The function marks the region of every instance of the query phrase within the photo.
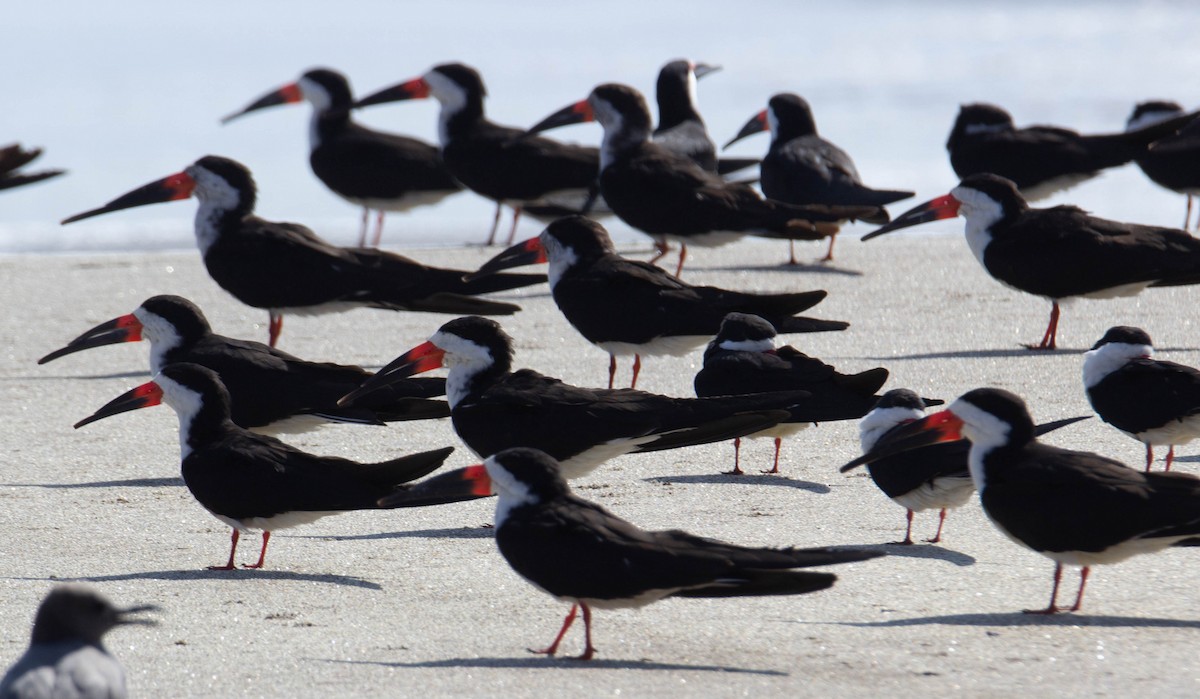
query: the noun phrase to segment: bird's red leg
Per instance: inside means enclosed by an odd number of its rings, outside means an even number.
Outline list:
[[[635,354],[635,359],[632,370],[631,388],[636,388],[636,384],[640,371],[641,367],[640,354]]]
[[[1052,300],[1052,309],[1050,317],[1050,321],[1042,340],[1038,345],[1026,345],[1026,348],[1037,350],[1052,350],[1056,349],[1056,340],[1057,326],[1060,314],[1060,308],[1057,300]]]
[[[775,450],[773,468],[762,473],[771,474],[779,474],[779,458],[781,446],[781,437],[775,437],[774,440]]]
[[[946,508],[941,508],[939,515],[939,522],[937,530],[934,537],[925,541],[928,543],[939,543],[940,541],[946,515]]]
[[[497,201],[497,206],[492,227],[487,240],[486,245],[489,246],[493,245],[498,228],[501,215],[502,206],[501,202]]]
[[[740,467],[740,446],[741,438],[739,437],[734,439],[735,453],[735,465],[733,470],[726,472],[726,475],[743,475],[744,471]]]
[[[1081,571],[1079,588],[1076,601],[1069,611],[1073,612],[1080,611],[1085,588],[1089,575],[1090,571],[1090,566],[1084,566]]]
[[[585,626],[585,651],[574,659],[584,661],[593,659],[596,650],[592,643],[591,634],[591,612],[590,608],[586,603],[581,601],[579,604],[582,609],[583,619]]]
[[[378,247],[381,241],[384,221],[385,212],[382,209],[377,212],[377,217],[375,233],[373,238],[372,247]]]
[[[613,388],[616,369],[617,365],[615,355],[610,354],[609,377],[608,386],[609,390]]]
[[[522,206],[518,205],[513,207],[513,213],[512,224],[509,235],[507,240],[507,244],[510,245],[514,242],[519,220],[523,211]]]
[[[656,264],[659,259],[666,255],[670,248],[668,242],[664,239],[655,242],[655,246],[656,254],[647,262],[650,264]]]
[[[254,564],[247,564],[242,567],[250,569],[261,569],[264,565],[267,546],[272,532],[264,530],[262,536],[262,544],[258,561]]]
[[[681,243],[679,257],[677,267],[675,274],[676,278],[681,278],[682,271],[687,254],[687,247],[685,243]]]
[[[1188,230],[1192,212],[1192,195],[1187,195],[1186,205],[1185,222],[1183,227],[1184,231]],[[1197,220],[1197,229],[1200,230],[1200,219]]]
[[[1168,453],[1166,459],[1165,471],[1170,471],[1173,463],[1174,453],[1174,445],[1170,445]]]
[[[575,620],[579,604],[572,605],[557,635],[551,644],[547,647],[543,649],[527,649],[532,653],[537,654],[554,655],[557,651],[559,645],[565,634]],[[591,616],[589,612],[585,611],[585,615]]]
[[[1146,462],[1145,471],[1150,472],[1152,467],[1153,461],[1153,449],[1152,445],[1148,444],[1146,446]]]
[[[797,265],[798,261],[796,258],[794,246],[795,246],[795,241],[790,239],[789,242],[789,258],[788,265],[793,266]]]
[[[269,311],[269,347],[275,347],[282,330],[283,320],[283,314],[275,311]]]
[[[1051,599],[1048,607],[1041,610],[1023,610],[1028,614],[1045,614],[1047,615],[1056,613],[1061,610],[1056,606],[1056,601],[1062,575],[1062,564],[1056,562]]]
[[[366,245],[368,233],[369,213],[369,208],[364,207],[361,221],[360,234],[358,242],[358,247],[362,247]]]
[[[233,528],[231,539],[232,541],[231,550],[228,562],[223,566],[209,566],[208,570],[233,570],[235,567],[234,560],[236,550],[240,536],[239,529]]]
[[[914,543],[911,537],[911,532],[914,515],[914,511],[910,509],[906,509],[906,518],[907,522],[905,538],[901,541],[892,543],[898,545],[911,545]]]
[[[836,234],[829,237],[829,244],[826,255],[821,259],[821,262],[829,262],[834,260],[833,254],[834,244],[836,240]]]

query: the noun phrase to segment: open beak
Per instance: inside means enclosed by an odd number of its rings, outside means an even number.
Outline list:
[[[546,252],[539,235],[516,244],[498,254],[483,264],[477,271],[464,276],[464,281],[471,281],[497,272],[505,269],[547,262]]]
[[[422,78],[415,78],[384,89],[360,99],[354,103],[353,108],[359,108],[378,104],[415,99],[424,99],[430,96],[429,84]]]
[[[693,72],[697,80],[705,76],[721,70],[723,66],[703,63],[694,63],[692,67]]]
[[[481,464],[456,470],[434,477],[412,486],[395,492],[379,500],[378,505],[383,508],[399,508],[416,507],[445,504],[483,498],[493,495],[492,484],[485,467]]]
[[[958,215],[960,203],[953,195],[948,194],[915,207],[902,214],[890,223],[862,237],[863,241],[900,229],[932,221],[952,218]]]
[[[725,144],[722,149],[726,149],[736,142],[744,138],[754,134],[769,130],[768,117],[767,110],[763,110],[757,114],[745,123],[736,136]]]
[[[66,355],[96,347],[127,342],[136,342],[142,339],[142,324],[132,313],[111,320],[96,326],[82,334],[63,347],[50,353],[38,360],[39,365],[44,364]]]
[[[408,377],[443,366],[444,350],[428,341],[413,348],[391,362],[353,391],[339,399],[338,405],[343,407],[353,405],[357,399],[374,391],[390,385]]]
[[[848,463],[840,468],[840,472],[845,473],[855,468],[898,453],[931,445],[937,443],[955,441],[963,439],[961,432],[963,421],[947,409],[930,415],[922,419],[898,426],[884,435],[869,452]]]
[[[83,426],[116,414],[153,406],[162,403],[162,390],[156,382],[151,381],[134,388],[119,396],[103,406],[90,416],[78,422],[73,427],[77,429]]]
[[[63,225],[106,213],[150,204],[185,199],[192,195],[196,182],[185,172],[180,172],[142,186],[119,197],[98,208],[68,217],[61,222]]]
[[[298,83],[290,83],[264,95],[243,109],[222,118],[220,123],[225,124],[245,114],[258,110],[284,104],[298,103],[304,99]]]
[[[595,121],[594,111],[587,99],[568,106],[550,115],[527,130],[526,134],[533,134],[559,127],[572,124]]]

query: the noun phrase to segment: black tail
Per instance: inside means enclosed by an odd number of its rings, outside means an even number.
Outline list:
[[[393,486],[409,482],[429,474],[439,468],[448,456],[455,450],[452,446],[414,454],[383,462],[363,465],[362,476],[368,480],[382,486]]]

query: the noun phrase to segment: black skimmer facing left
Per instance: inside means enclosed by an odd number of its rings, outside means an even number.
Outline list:
[[[273,438],[241,429],[230,420],[230,396],[215,372],[193,363],[166,365],[153,380],[127,391],[76,424],[76,428],[120,413],[165,403],[176,411],[180,424],[182,478],[194,497],[212,515],[232,528],[232,543],[228,562],[211,570],[233,570],[241,530],[262,530],[262,546],[257,563],[242,566],[261,569],[272,531],[308,523],[329,515],[355,510],[380,508],[377,502],[404,484],[435,471],[454,449],[447,447],[376,463],[361,463],[337,457],[314,456]]]
[[[668,239],[682,243],[676,277],[681,273],[688,244],[710,246],[723,245],[747,234],[771,238],[817,240],[836,233],[840,220],[859,219],[877,223],[887,221],[887,212],[876,206],[797,206],[762,197],[748,185],[730,182],[652,141],[650,114],[642,94],[627,85],[608,83],[595,87],[587,99],[559,110],[530,129],[530,134],[583,121],[598,121],[604,129],[599,174],[600,192],[617,217],[656,240],[659,252],[652,262],[665,255]]]
[[[239,426],[263,434],[302,431],[332,422],[343,422],[378,425],[393,421],[449,417],[449,408],[445,401],[431,399],[445,394],[444,378],[422,378],[394,384],[395,392],[391,396],[379,395],[380,401],[344,409],[336,401],[374,374],[359,367],[306,361],[261,343],[230,338],[214,333],[199,307],[180,296],[162,295],[149,298],[131,313],[100,324],[71,341],[68,345],[41,358],[39,364],[90,348],[145,339],[150,343],[150,376],[156,375],[166,365],[188,361],[216,371],[231,396],[231,420]]]
[[[637,608],[670,597],[725,597],[803,594],[829,588],[836,580],[836,575],[795,569],[861,561],[885,555],[882,551],[827,548],[747,548],[679,531],[647,531],[572,493],[556,460],[537,449],[506,449],[486,459],[482,465],[451,472],[416,485],[411,492],[384,499],[386,506],[400,506],[427,491],[443,491],[480,496],[496,491],[495,537],[498,548],[512,569],[540,590],[573,605],[551,645],[531,652],[553,656],[580,610],[585,624],[585,649],[577,659],[590,660],[596,652],[591,636],[591,609]]]
[[[369,210],[377,210],[376,228],[371,245],[378,246],[382,233],[384,213],[407,211],[418,206],[436,203],[462,189],[443,163],[436,147],[418,139],[369,129],[350,119],[353,100],[348,79],[341,73],[325,68],[317,68],[304,73],[300,79],[267,93],[240,111],[221,119],[226,123],[247,113],[278,105],[308,101],[312,107],[309,162],[313,172],[330,190],[350,203],[364,207],[359,246],[367,245]]]
[[[513,371],[513,341],[494,320],[468,316],[445,323],[429,340],[399,356],[342,401],[351,405],[360,397],[387,386],[390,381],[444,366],[448,367],[447,390],[453,427],[462,441],[483,459],[511,447],[540,448],[561,463],[566,479],[584,476],[605,461],[616,456],[710,443],[758,432],[782,421],[824,421],[834,410],[804,391],[783,391],[753,395],[704,398],[675,398],[632,389],[606,389],[577,387],[528,369]]]
[[[134,615],[160,609],[152,604],[120,609],[92,588],[81,584],[63,584],[53,588],[39,605],[33,625],[31,642],[24,654],[9,668],[0,681],[0,697],[7,699],[127,699],[125,673],[120,662],[104,648],[103,637],[114,628],[125,625],[153,625],[155,621]]]
[[[1027,201],[1037,201],[1099,175],[1101,170],[1126,164],[1144,154],[1151,143],[1181,129],[1196,114],[1182,115],[1131,131],[1094,135],[1082,135],[1073,130],[1050,126],[1015,127],[1012,116],[1002,108],[987,102],[962,105],[946,145],[954,172],[962,179],[977,174],[990,173],[1012,180]]]
[[[819,303],[827,294],[822,290],[777,294],[754,294],[704,286],[693,286],[646,262],[629,260],[618,255],[604,227],[594,221],[578,216],[556,220],[537,237],[512,246],[487,262],[471,278],[502,269],[549,261],[551,294],[565,317],[588,341],[609,353],[609,388],[613,387],[617,356],[635,356],[630,388],[635,388],[643,355],[665,355],[682,356],[705,344],[719,329],[723,318],[730,312],[744,312],[764,316],[783,333],[835,331],[849,327],[847,322],[814,319],[795,315]]]
[[[770,98],[767,108],[750,119],[724,148],[750,135],[764,131],[770,131],[771,141],[767,154],[760,163],[760,187],[767,197],[792,204],[805,205],[817,204],[883,206],[914,195],[913,191],[875,190],[863,184],[853,161],[845,151],[819,136],[810,105],[801,96],[791,93],[779,93]],[[828,250],[822,261],[832,261],[835,236],[830,236]],[[797,264],[792,240],[789,264]]]
[[[512,243],[523,207],[557,206],[576,213],[586,213],[587,203],[593,197],[600,156],[596,148],[563,143],[546,138],[528,138],[522,129],[500,125],[488,120],[484,113],[485,86],[478,71],[464,64],[453,63],[436,66],[421,76],[378,91],[356,102],[355,108],[390,102],[433,97],[440,103],[439,132],[442,158],[455,178],[472,191],[497,203],[496,214],[487,244],[494,243],[503,204],[508,204],[514,208],[513,223],[507,242]]]
[[[1024,401],[1009,391],[983,387],[964,394],[945,410],[895,429],[878,441],[870,452],[842,467],[843,471],[910,448],[965,438],[971,442],[967,463],[984,511],[996,527],[1013,541],[1055,561],[1054,583],[1049,606],[1029,613],[1050,614],[1065,610],[1056,604],[1063,565],[1082,565],[1081,581],[1075,603],[1068,611],[1079,611],[1091,566],[1118,562],[1137,554],[1154,552],[1173,546],[1200,546],[1200,479],[1180,473],[1142,473],[1114,460],[1096,454],[1054,447],[1036,442],[1034,425]]]
[[[38,148],[26,149],[15,143],[0,148],[0,190],[8,189],[38,182],[64,174],[65,170],[57,169],[32,172],[19,172],[20,168],[42,155],[42,149]]]
[[[1178,132],[1164,137],[1151,144],[1148,150],[1136,159],[1136,163],[1146,176],[1158,185],[1186,196],[1186,209],[1183,229],[1189,230],[1193,197],[1200,194],[1200,122],[1194,121]],[[1127,123],[1127,131],[1134,131],[1184,114],[1183,108],[1175,102],[1154,100],[1137,104]],[[1200,228],[1200,217],[1195,227]]]
[[[284,313],[315,315],[360,307],[445,313],[511,314],[521,309],[518,305],[476,298],[479,294],[521,287],[545,281],[541,275],[513,275],[477,282],[463,282],[465,271],[429,267],[401,255],[372,249],[335,247],[300,224],[268,221],[253,215],[257,192],[250,170],[234,160],[217,156],[205,156],[184,170],[127,193],[101,207],[64,219],[63,224],[118,210],[196,196],[200,205],[195,218],[195,236],[209,274],[222,288],[247,305],[268,310],[270,319],[269,344],[275,346],[280,332]]]
[[[1148,287],[1200,284],[1200,240],[1181,230],[1118,222],[1091,216],[1077,207],[1030,208],[1012,181],[990,174],[968,176],[950,193],[909,210],[885,226],[862,237],[864,241],[889,232],[935,220],[961,215],[966,219],[965,236],[972,253],[991,276],[1009,287],[1052,300],[1050,322],[1040,343],[1027,346],[1031,349],[1055,349],[1060,302],[1079,297],[1101,299],[1136,295]]]
[[[843,417],[831,419],[855,419],[864,416],[876,401],[875,394],[888,379],[888,369],[877,368],[854,374],[841,374],[833,367],[790,346],[775,347],[776,329],[770,322],[756,315],[734,312],[725,316],[716,335],[705,349],[702,368],[694,378],[695,393],[700,397],[749,394],[785,390],[806,390],[832,410],[837,406]],[[764,473],[778,473],[782,437],[793,434],[807,426],[807,422],[785,422],[750,437],[773,437],[775,449],[773,467]],[[741,474],[739,460],[741,438],[735,438],[735,464],[732,474]]]
[[[694,62],[683,59],[676,59],[665,64],[659,72],[656,84],[656,99],[658,110],[658,124],[652,134],[652,141],[675,153],[691,159],[704,169],[724,175],[758,164],[758,158],[718,158],[716,145],[709,135],[696,105],[696,84],[699,79],[720,70],[720,66]]]
[[[1169,445],[1165,470],[1171,470],[1176,445],[1188,443],[1200,436],[1200,370],[1173,362],[1154,359],[1151,339],[1145,331],[1137,327],[1117,326],[1109,329],[1085,356],[1083,368],[1083,381],[1089,400],[1101,419],[1146,445],[1146,471],[1152,467],[1154,445]]]

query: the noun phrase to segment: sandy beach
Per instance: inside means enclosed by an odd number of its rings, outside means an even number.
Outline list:
[[[758,474],[772,459],[769,439],[743,445],[744,477],[721,475],[733,465],[731,443],[619,458],[572,484],[579,494],[646,528],[677,528],[746,545],[881,545],[891,556],[836,568],[838,583],[829,591],[786,599],[667,600],[637,611],[597,611],[594,627],[598,658],[589,664],[530,655],[551,640],[567,610],[509,570],[491,540],[492,500],[414,510],[352,512],[275,534],[264,571],[207,571],[228,555],[229,530],[194,501],[180,480],[177,420],[166,406],[111,418],[75,431],[70,425],[148,376],[145,344],[97,348],[38,367],[36,360],[97,323],[131,311],[151,294],[178,293],[201,305],[217,333],[265,341],[266,312],[243,306],[210,281],[195,250],[179,253],[0,257],[6,304],[0,374],[5,413],[0,439],[5,471],[0,482],[0,665],[7,666],[23,651],[36,604],[57,580],[91,582],[119,605],[158,604],[160,625],[116,630],[107,645],[127,668],[131,695],[148,697],[488,696],[924,696],[1144,696],[1195,695],[1200,686],[1193,656],[1200,633],[1200,613],[1194,608],[1196,553],[1184,548],[1094,569],[1082,613],[1047,617],[1021,614],[1048,601],[1053,563],[998,534],[974,502],[950,514],[941,545],[883,546],[903,536],[904,513],[859,472],[842,476],[836,468],[859,454],[856,422],[822,424],[785,440],[780,476]],[[1001,386],[1024,396],[1038,422],[1091,413],[1080,380],[1082,354],[1113,324],[1146,328],[1163,358],[1200,365],[1195,319],[1200,288],[1156,289],[1135,298],[1065,305],[1056,353],[1032,353],[1019,346],[1042,337],[1050,303],[1006,288],[985,275],[959,236],[901,234],[873,241],[840,240],[835,264],[790,269],[783,243],[750,241],[691,254],[685,280],[760,291],[827,289],[830,296],[809,314],[853,323],[846,332],[787,336],[785,341],[848,372],[883,366],[892,371],[888,385],[950,400],[976,386]],[[364,310],[317,318],[287,317],[279,347],[307,359],[380,366],[427,337],[449,316]],[[582,385],[603,385],[608,358],[567,325],[543,286],[500,295],[525,309],[501,322],[517,344],[516,363]],[[334,426],[286,439],[307,451],[368,461],[453,444],[448,469],[478,462],[443,420],[380,427]],[[1100,452],[1139,468],[1145,448],[1095,418],[1051,434],[1049,443]],[[702,355],[645,361],[639,389],[688,396]],[[404,250],[423,262],[474,269],[497,249],[470,248]],[[1196,471],[1200,446],[1178,449],[1178,469]],[[936,513],[918,515],[913,537],[932,535]],[[238,560],[253,562],[259,538],[244,537]],[[563,642],[568,656],[582,649],[581,628]],[[1078,578],[1074,568],[1064,578],[1064,593],[1073,597]],[[814,260],[824,245],[808,244],[800,254]],[[647,244],[622,249],[644,260]]]

